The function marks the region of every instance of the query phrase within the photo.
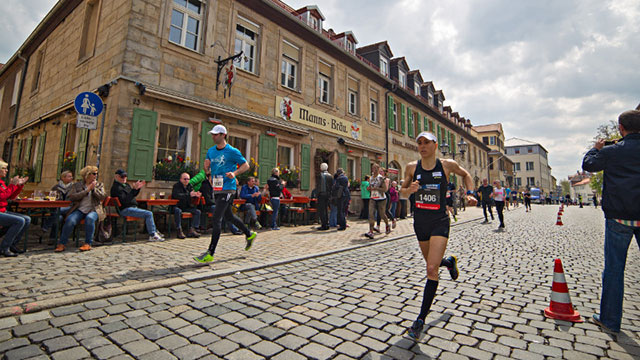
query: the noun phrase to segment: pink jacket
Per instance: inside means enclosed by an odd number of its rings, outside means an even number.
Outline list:
[[[6,185],[4,181],[0,179],[0,212],[4,213],[8,204],[8,200],[15,199],[22,190],[25,185],[20,185],[20,186],[12,184]]]

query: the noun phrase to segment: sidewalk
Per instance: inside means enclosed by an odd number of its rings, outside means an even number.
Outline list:
[[[208,234],[196,239],[171,239],[164,242],[149,242],[142,240],[122,244],[117,242],[110,245],[95,247],[92,251],[80,253],[71,245],[64,253],[54,253],[52,249],[26,252],[28,254],[14,258],[0,258],[0,277],[6,281],[0,285],[0,302],[4,305],[0,310],[0,317],[99,298],[183,283],[196,279],[200,279],[273,264],[293,261],[325,253],[413,235],[413,218],[400,220],[391,234],[382,234],[377,234],[375,241],[362,236],[369,229],[366,221],[350,219],[348,229],[343,232],[314,230],[318,225],[290,227],[282,227],[280,231],[261,230],[250,252],[244,251],[245,241],[243,236],[223,234],[218,245],[213,263],[204,265],[196,263],[192,258],[206,250],[211,239]],[[482,210],[475,207],[460,213],[457,222],[452,222],[452,226],[481,218]]]

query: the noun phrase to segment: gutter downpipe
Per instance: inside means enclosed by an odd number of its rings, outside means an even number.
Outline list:
[[[20,85],[17,98],[16,109],[14,116],[13,124],[12,128],[15,129],[17,125],[17,123],[19,112],[21,99],[24,87],[24,84],[29,60],[23,57],[20,50],[17,54],[17,57],[22,60],[23,60],[24,64],[21,76]],[[9,159],[5,159],[6,162],[10,164],[11,168],[11,162],[13,150],[15,134],[10,136],[11,140],[11,144],[9,152]],[[10,171],[8,171],[6,176],[10,177]]]

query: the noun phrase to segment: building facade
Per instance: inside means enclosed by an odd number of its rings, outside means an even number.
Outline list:
[[[18,169],[34,174],[30,188],[50,188],[63,168],[76,170],[99,161],[101,182],[111,183],[116,168],[126,168],[130,178],[150,181],[144,192],[163,191],[172,185],[160,175],[160,169],[182,161],[198,169],[213,141],[208,132],[215,124],[224,124],[229,130],[228,142],[240,150],[253,166],[252,170],[263,184],[276,165],[296,173],[296,191],[309,194],[321,162],[328,162],[331,173],[341,166],[352,180],[361,180],[374,162],[390,168],[390,174],[401,178],[405,165],[418,157],[415,136],[422,130],[434,131],[442,142],[457,143],[461,138],[471,145],[462,166],[482,167],[470,158],[472,150],[481,160],[490,149],[471,135],[471,123],[443,111],[444,95],[429,82],[425,84],[417,71],[410,72],[405,60],[395,60],[386,42],[358,48],[355,33],[323,30],[324,16],[316,5],[295,10],[278,0],[223,0],[202,2],[195,0],[60,0],[0,72],[0,140],[4,143],[3,158],[10,161],[12,174]],[[84,90],[97,93],[106,104],[96,131],[77,127],[73,99]]]
[[[496,180],[500,181],[503,186],[514,187],[518,190],[518,185],[515,181],[514,172],[514,165],[512,161],[507,155],[505,150],[504,131],[501,123],[476,126],[473,127],[475,136],[485,145],[489,147],[488,159],[486,167],[487,169],[487,177],[490,183]]]
[[[540,188],[543,193],[548,194],[557,191],[555,183],[552,179],[551,172],[551,168],[548,163],[548,151],[540,144],[517,138],[511,138],[505,141],[506,154],[513,160],[516,173],[515,181],[517,185],[529,188],[534,187]]]

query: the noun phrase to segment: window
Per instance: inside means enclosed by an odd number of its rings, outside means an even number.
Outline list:
[[[474,147],[473,149],[474,153],[473,155],[474,159],[474,165],[478,166],[476,165],[478,165],[477,160],[477,148]]]
[[[199,48],[203,8],[201,1],[195,0],[173,0],[173,6],[171,16],[171,21],[169,39],[172,42],[199,52]]]
[[[243,156],[248,162],[250,158],[250,149],[249,147],[250,143],[249,139],[239,137],[235,136],[228,136],[227,140],[228,144],[229,144],[239,150]]]
[[[2,106],[4,91],[4,86],[3,86],[1,87],[0,88],[0,119],[1,117]]]
[[[402,88],[406,88],[406,75],[403,71],[399,71],[399,83]]]
[[[417,81],[414,80],[414,92],[416,96],[419,96],[420,94],[420,86]]]
[[[530,153],[534,152],[533,151],[533,147],[532,146],[528,146],[527,148],[527,152]]]
[[[287,87],[291,89],[297,89],[297,75],[299,59],[299,48],[284,40],[283,45],[283,54],[281,68],[281,85]]]
[[[348,40],[346,42],[346,47],[349,52],[353,53],[355,49],[354,43]]]
[[[489,157],[489,169],[493,170],[494,167],[493,162],[493,157]]]
[[[357,115],[359,110],[358,97],[359,83],[356,79],[349,77],[348,80],[348,109],[349,113],[353,115]]]
[[[429,90],[428,95],[428,104],[431,104],[429,105],[433,104],[434,98],[433,100],[433,95]]]
[[[484,137],[482,138],[483,144],[488,145],[489,143],[488,137]]]
[[[520,154],[520,148],[515,148],[514,151],[515,154]]]
[[[293,163],[293,152],[291,147],[285,146],[278,146],[277,161],[278,166],[282,167],[286,167],[290,168]]]
[[[352,181],[355,179],[355,173],[356,175],[355,168],[355,163],[356,163],[355,159],[349,158],[347,160],[347,167],[348,168],[344,169],[349,180]]]
[[[38,90],[39,84],[41,78],[42,66],[43,64],[44,50],[40,50],[37,54],[35,65],[34,69],[35,71],[32,83],[32,87],[31,91],[34,92]]]
[[[393,108],[393,127],[394,129],[398,129],[398,110],[397,105],[394,101]]]
[[[516,171],[520,171],[521,169],[520,162],[516,162],[515,164],[514,162],[514,170]]]
[[[179,156],[185,159],[190,155],[190,140],[189,128],[183,126],[166,123],[160,123],[159,129],[158,142],[157,161],[164,159],[171,155],[174,160]]]
[[[516,177],[515,180],[515,185],[519,186],[517,187],[522,186],[522,179],[520,177]]]
[[[388,76],[388,62],[386,58],[380,57],[380,71],[383,75]]]
[[[535,177],[527,177],[527,186],[535,186]]]
[[[329,78],[321,74],[319,76],[319,82],[320,102],[327,104],[329,103],[329,86],[330,82]]]
[[[496,138],[495,136],[491,136],[490,139],[490,145],[496,145]]]
[[[87,5],[85,11],[80,46],[79,59],[81,60],[93,56],[95,48],[98,24],[99,0],[87,1]]]
[[[240,63],[239,68],[252,73],[256,73],[257,63],[258,36],[260,28],[260,26],[240,16],[238,18],[238,24],[236,25],[235,46],[235,52],[236,54],[243,50],[243,56],[240,57]]]
[[[22,74],[22,70],[21,70],[16,73],[16,74],[14,82],[13,93],[12,95],[11,106],[13,106],[17,104],[18,96],[18,90],[20,86],[21,78]]]
[[[529,171],[533,171],[534,169],[534,162],[526,162],[526,170]]]
[[[321,103],[329,104],[332,103],[332,65],[329,64],[323,61],[319,61],[319,99]]]

